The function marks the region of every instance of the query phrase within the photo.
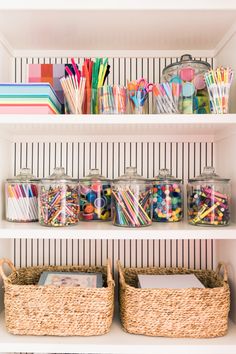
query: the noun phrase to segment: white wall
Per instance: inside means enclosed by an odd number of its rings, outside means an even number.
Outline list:
[[[13,59],[11,55],[10,55],[8,51],[2,43],[0,41],[0,69],[1,67],[0,74],[0,82],[12,82],[13,80],[12,74],[13,74],[12,66],[13,64]]]

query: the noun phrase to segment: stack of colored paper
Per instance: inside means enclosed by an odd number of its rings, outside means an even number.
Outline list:
[[[32,83],[28,84],[0,84],[0,114],[60,114],[62,110],[62,106],[54,90],[49,83]]]

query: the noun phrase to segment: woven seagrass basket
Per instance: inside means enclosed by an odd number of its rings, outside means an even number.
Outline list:
[[[45,335],[68,336],[88,336],[101,335],[108,332],[112,323],[114,308],[114,282],[112,276],[110,262],[108,261],[106,267],[66,266],[40,266],[15,269],[12,263],[5,258],[0,261],[0,273],[4,281],[5,293],[4,297],[6,326],[9,332],[13,334],[24,335]],[[87,288],[71,287],[41,286],[37,285],[40,275],[44,271],[83,272],[101,272],[103,276],[103,288]],[[3,263],[8,264],[12,271],[11,275],[7,277],[3,269]]]
[[[121,320],[124,330],[130,333],[150,336],[202,338],[208,338],[222,336],[226,334],[228,326],[228,316],[230,305],[230,295],[226,265],[219,263],[216,272],[209,270],[193,270],[182,268],[123,268],[118,261],[120,287],[119,291]],[[205,288],[172,289],[144,289],[138,288],[138,274],[192,274],[196,275],[198,279],[202,282]],[[220,271],[223,266],[224,272],[223,280],[220,275]]]

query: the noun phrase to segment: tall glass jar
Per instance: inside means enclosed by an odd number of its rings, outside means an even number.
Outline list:
[[[22,168],[17,176],[13,178],[6,180],[5,187],[6,218],[8,221],[17,222],[31,222],[38,221],[38,179],[32,175],[30,169],[26,168]]]
[[[101,175],[98,169],[91,169],[89,173],[85,178],[81,179],[79,184],[80,196],[80,220],[85,221],[99,220],[100,221],[109,221],[111,218],[111,181],[107,179]]]
[[[189,180],[187,188],[188,200],[188,217],[189,223],[194,225],[225,226],[230,223],[230,199],[231,197],[230,180],[226,178],[222,178],[217,175],[213,167],[205,167],[203,173],[197,177]]]
[[[158,175],[154,178],[153,183],[153,221],[162,222],[176,222],[182,220],[183,214],[183,201],[182,180],[176,178],[171,175],[169,169],[161,169]]]
[[[204,74],[211,68],[209,63],[199,60],[194,60],[191,55],[187,54],[181,56],[180,61],[174,63],[169,65],[163,70],[162,77],[163,81],[168,82],[171,86],[174,101],[178,101],[178,107],[180,112],[186,114],[201,114],[210,113],[210,107],[209,96],[204,77]]]
[[[39,221],[41,225],[46,226],[58,227],[65,226],[73,225],[78,223],[79,219],[79,192],[78,181],[72,178],[65,174],[64,168],[60,167],[59,168],[55,168],[53,174],[47,178],[41,180],[39,184]]]
[[[144,178],[137,174],[136,168],[132,167],[127,167],[124,175],[113,181],[112,188],[112,212],[113,224],[117,226],[130,227],[141,227],[151,225],[152,221],[152,182]]]

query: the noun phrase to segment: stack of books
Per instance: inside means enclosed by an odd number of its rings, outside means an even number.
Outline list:
[[[29,83],[27,84],[0,84],[0,114],[60,114],[62,111],[62,105],[57,96],[52,86],[48,83]]]

